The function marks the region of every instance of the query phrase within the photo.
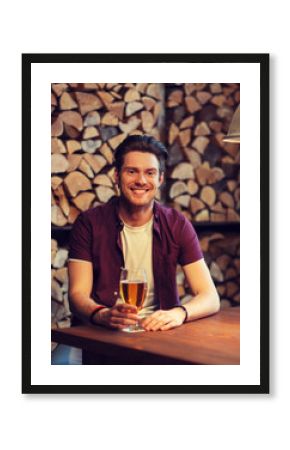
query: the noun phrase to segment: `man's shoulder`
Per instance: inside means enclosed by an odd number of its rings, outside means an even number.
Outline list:
[[[162,203],[155,202],[155,208],[157,215],[159,215],[164,218],[168,221],[178,222],[183,223],[187,221],[186,217],[179,211],[169,206],[161,204]]]
[[[94,223],[97,221],[102,221],[108,218],[108,216],[114,212],[115,207],[117,199],[116,197],[112,197],[107,203],[97,205],[84,211],[80,213],[79,218],[81,220],[87,223]]]

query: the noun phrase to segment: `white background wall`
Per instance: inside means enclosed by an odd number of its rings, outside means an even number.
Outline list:
[[[33,450],[37,449],[93,447],[115,448],[132,447],[141,449],[162,447],[171,448],[239,449],[259,447],[271,450],[279,440],[288,442],[289,358],[289,292],[287,283],[289,266],[288,258],[289,246],[288,212],[289,146],[288,140],[289,118],[289,103],[288,16],[285,2],[255,2],[246,0],[238,3],[227,1],[200,2],[184,1],[166,3],[147,0],[146,5],[135,1],[105,2],[54,1],[46,2],[26,1],[2,6],[0,35],[1,49],[0,93],[1,153],[1,300],[2,304],[1,339],[2,362],[1,367],[1,383],[2,441],[5,449],[16,448],[21,445]],[[21,217],[21,52],[104,53],[108,52],[165,53],[181,52],[198,53],[231,53],[260,52],[271,53],[271,238],[271,395],[210,395],[160,396],[30,395],[21,395],[21,237],[20,233]]]

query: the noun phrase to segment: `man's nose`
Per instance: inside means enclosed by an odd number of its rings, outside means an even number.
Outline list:
[[[147,181],[144,173],[143,172],[139,172],[137,178],[137,182],[140,184],[146,184]]]

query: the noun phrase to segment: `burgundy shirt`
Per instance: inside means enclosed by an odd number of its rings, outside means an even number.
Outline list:
[[[123,228],[123,224],[118,215],[118,198],[113,196],[108,203],[88,210],[79,215],[73,227],[70,237],[70,243],[69,258],[90,261],[93,265],[93,287],[91,295],[96,302],[108,306],[113,306],[119,295],[119,284],[120,270],[124,265],[120,232]],[[176,278],[176,267],[178,263],[182,266],[200,260],[203,256],[196,233],[191,223],[179,212],[173,209],[154,202],[153,243],[153,269],[155,302],[160,305],[160,309],[168,309],[181,304],[177,291]]]

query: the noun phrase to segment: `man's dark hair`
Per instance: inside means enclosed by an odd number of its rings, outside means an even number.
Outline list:
[[[151,136],[147,135],[131,135],[124,140],[117,148],[115,152],[115,167],[119,173],[121,169],[124,161],[124,156],[128,153],[132,151],[148,152],[154,154],[157,158],[159,162],[160,173],[165,172],[165,162],[168,156],[168,153],[166,148],[162,143]]]

